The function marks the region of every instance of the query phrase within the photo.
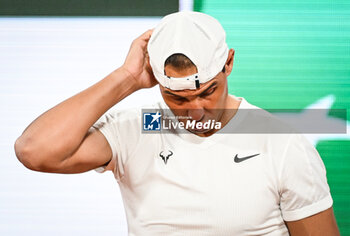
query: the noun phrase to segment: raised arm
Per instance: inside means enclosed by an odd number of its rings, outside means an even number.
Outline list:
[[[112,154],[111,150],[104,136],[98,131],[90,130],[90,128],[107,110],[132,93],[142,88],[146,88],[153,87],[156,83],[151,69],[149,65],[147,51],[147,44],[153,30],[149,30],[133,41],[127,57],[123,66],[114,71],[106,77],[94,85],[57,105],[40,116],[29,125],[15,143],[15,151],[18,158],[27,168],[38,171],[60,173],[78,173],[90,170],[105,164],[111,160]]]

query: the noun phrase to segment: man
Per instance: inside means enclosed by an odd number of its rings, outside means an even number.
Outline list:
[[[227,47],[225,40],[225,32],[219,23],[211,17],[200,13],[175,13],[165,17],[154,31],[149,30],[133,41],[124,64],[98,83],[59,104],[37,118],[16,141],[15,148],[18,159],[27,167],[33,170],[56,173],[79,173],[95,169],[101,171],[112,170],[119,184],[124,201],[130,235],[289,235],[339,235],[332,208],[332,202],[323,164],[317,152],[300,134],[233,134],[236,130],[256,124],[268,132],[270,116],[267,112],[257,115],[242,111],[246,108],[259,109],[245,100],[228,94],[227,79],[233,68],[234,50]],[[210,128],[191,126],[184,130],[175,129],[168,133],[158,133],[146,134],[141,132],[142,113],[139,109],[111,112],[97,121],[108,109],[138,89],[154,87],[158,82],[164,100],[153,107],[165,112],[168,107],[179,120],[202,123],[212,120],[220,123],[221,127]],[[225,129],[232,132],[222,134]]]

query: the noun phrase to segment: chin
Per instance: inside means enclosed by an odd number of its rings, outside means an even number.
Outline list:
[[[208,133],[212,131],[212,129],[188,129],[189,132],[196,134],[203,134]]]

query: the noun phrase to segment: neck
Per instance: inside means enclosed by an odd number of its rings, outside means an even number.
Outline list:
[[[228,95],[225,109],[221,118],[222,126],[223,127],[234,117],[237,112],[238,108],[240,105],[241,101],[236,98],[233,96]]]
[[[227,95],[226,101],[226,105],[222,115],[220,119],[221,124],[221,128],[222,128],[234,117],[237,112],[238,108],[240,105],[241,101],[236,98],[233,96]],[[200,134],[197,134],[197,135],[202,137],[206,137],[210,136],[219,131],[219,129],[213,129],[208,132]]]

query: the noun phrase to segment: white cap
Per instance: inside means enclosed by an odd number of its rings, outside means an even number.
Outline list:
[[[199,83],[204,83],[214,78],[223,68],[228,56],[228,47],[226,43],[226,35],[224,29],[218,21],[209,15],[197,12],[178,12],[165,16],[154,30],[148,44],[148,52],[150,59],[150,63],[155,77],[161,85],[173,90],[194,89],[199,88]],[[180,53],[185,55],[194,63],[197,68],[198,73],[184,78],[175,78],[166,76],[164,72],[164,64],[167,58],[175,53]]]

